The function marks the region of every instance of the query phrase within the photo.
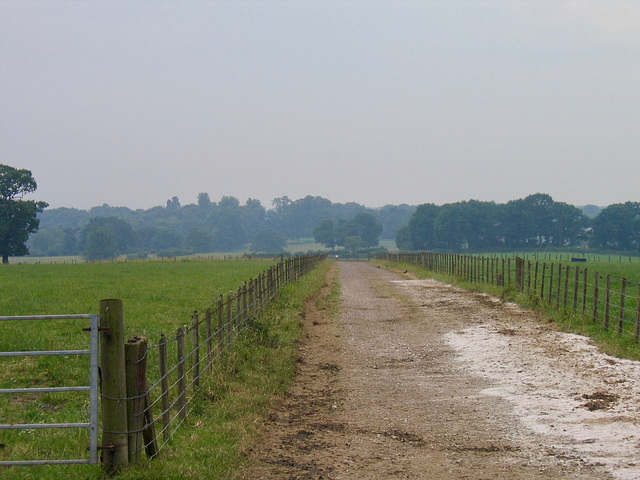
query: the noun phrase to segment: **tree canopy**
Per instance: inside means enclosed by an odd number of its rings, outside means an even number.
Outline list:
[[[26,244],[30,235],[38,230],[39,224],[37,214],[41,212],[49,205],[44,201],[23,200],[24,195],[35,192],[37,185],[30,170],[18,169],[0,163],[0,251],[3,263],[9,263],[9,256],[20,256],[29,254]]]
[[[339,219],[336,225],[332,219],[326,219],[318,222],[313,231],[315,241],[324,245],[329,248],[337,246],[344,246],[347,250],[354,251],[360,248],[372,247],[378,244],[383,227],[372,214],[366,213],[361,213],[349,220]]]
[[[374,217],[375,223],[382,225],[381,238],[394,238],[396,229],[407,221],[415,208],[408,205],[388,205],[379,209],[371,209],[356,203],[334,203],[323,197],[307,196],[293,201],[286,196],[273,199],[273,209],[267,210],[258,199],[250,198],[243,204],[234,196],[222,196],[216,203],[208,193],[198,193],[196,203],[186,205],[177,197],[171,197],[164,206],[158,206],[145,210],[134,210],[124,207],[114,207],[106,204],[94,207],[86,211],[69,208],[48,209],[40,215],[41,229],[29,242],[33,255],[60,255],[63,250],[69,254],[84,254],[86,242],[84,228],[96,218],[114,217],[129,224],[133,230],[135,242],[129,243],[127,249],[117,248],[115,252],[137,257],[152,254],[160,256],[171,256],[196,253],[244,251],[255,251],[256,246],[264,246],[263,241],[271,238],[269,251],[282,243],[278,239],[290,240],[313,237],[313,230],[320,221],[332,221],[335,225],[341,219],[352,219],[361,214],[368,214]],[[364,244],[372,242],[366,237],[371,234],[364,231],[348,235],[354,236],[363,235]],[[277,238],[268,232],[278,232]]]
[[[430,204],[419,205],[410,219],[406,230],[398,230],[398,244],[406,249],[423,250],[438,248],[449,250],[483,250],[499,248],[531,248],[551,246],[558,247],[575,245],[584,239],[586,230],[590,224],[589,219],[577,207],[553,200],[551,196],[538,193],[502,204],[474,200],[445,204],[441,206]]]

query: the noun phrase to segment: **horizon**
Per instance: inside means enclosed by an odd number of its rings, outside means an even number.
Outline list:
[[[62,206],[49,206],[44,210],[65,209],[70,209],[84,211],[89,211],[94,208],[106,207],[113,208],[126,208],[133,211],[143,210],[144,211],[159,207],[166,208],[166,201],[162,204],[155,205],[145,208],[135,208],[124,205],[113,205],[106,203],[99,204],[86,208]],[[294,199],[289,197],[292,202],[304,199],[308,196],[319,197],[328,200],[333,204],[341,204],[354,203],[372,210],[378,210],[388,206],[397,206],[406,205],[412,207],[416,207],[423,204],[432,202],[425,202],[421,204],[390,203],[380,206],[370,206],[360,202],[355,201],[345,202],[335,202],[331,199],[320,195],[307,195]],[[580,209],[592,206],[601,209],[607,208],[610,205],[600,205],[589,203],[581,205],[568,204]],[[544,192],[536,192],[516,199],[511,199],[506,202],[487,201],[485,202],[494,203],[498,205],[507,203],[511,201],[522,199],[535,194],[544,194]],[[284,195],[279,196],[281,197],[276,197],[269,202],[269,205],[265,205],[261,200],[260,203],[267,211],[274,210],[272,203],[274,199],[283,197]],[[244,200],[232,195],[225,195],[238,199],[241,205],[245,205],[247,200],[254,198],[249,196]],[[184,203],[179,197],[181,207],[192,205],[197,205],[197,197],[195,202]],[[468,199],[455,202],[447,202],[447,204],[474,201],[483,201],[476,199]],[[212,204],[217,204],[222,197],[216,200],[210,197]],[[438,207],[446,204],[434,204]],[[552,197],[555,202],[559,201]],[[627,202],[618,202],[622,204]]]

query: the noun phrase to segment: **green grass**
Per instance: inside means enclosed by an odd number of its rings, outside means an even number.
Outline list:
[[[126,334],[148,334],[152,343],[157,343],[160,333],[172,334],[178,326],[188,323],[194,310],[205,310],[221,294],[238,287],[245,281],[268,268],[271,262],[254,260],[226,262],[155,262],[37,265],[9,265],[0,269],[0,315],[92,313],[97,311],[99,299],[112,297],[124,299]],[[217,368],[213,381],[206,382],[200,398],[196,399],[195,418],[203,411],[207,420],[187,420],[190,427],[181,429],[161,457],[128,478],[201,478],[213,469],[224,469],[238,462],[237,443],[249,427],[226,429],[226,420],[218,419],[215,428],[210,417],[223,417],[230,408],[250,408],[260,411],[274,392],[280,392],[292,374],[295,344],[302,298],[317,287],[319,271],[286,288],[276,307],[271,307],[268,315],[240,338],[237,346]],[[29,357],[0,360],[0,387],[7,388],[21,386],[51,386],[87,383],[87,358]],[[61,394],[29,395],[24,394],[9,398],[0,397],[0,423],[86,421],[87,394]],[[56,321],[48,323],[26,321],[1,323],[0,350],[24,350],[70,348],[87,348],[88,338],[81,321]],[[0,431],[0,459],[82,457],[87,443],[86,433],[69,430],[8,431]],[[192,466],[174,469],[175,476],[164,477],[162,473],[174,462],[180,464],[187,456],[181,448],[200,448],[192,440],[193,435],[211,438],[210,427],[224,430],[213,443],[203,440],[209,450],[228,436],[228,443],[214,453],[222,465],[208,463],[207,469],[199,470]],[[93,466],[13,467],[2,472],[3,478],[101,478],[100,468]],[[244,388],[246,382],[254,396],[250,401],[233,397]],[[221,460],[231,451],[235,451],[232,461]],[[196,465],[202,462],[197,453],[190,457]],[[225,406],[220,403],[222,397],[230,397],[229,404]],[[265,374],[265,368],[278,372]]]
[[[215,372],[214,376],[205,382],[196,401],[195,413],[188,418],[188,426],[180,430],[172,442],[170,451],[162,457],[125,472],[121,477],[127,479],[165,479],[238,478],[238,470],[246,461],[246,453],[275,396],[282,395],[295,374],[298,355],[297,342],[301,334],[301,315],[304,300],[318,293],[323,284],[330,262],[325,262],[294,285],[286,287],[277,301],[239,340],[237,345]]]

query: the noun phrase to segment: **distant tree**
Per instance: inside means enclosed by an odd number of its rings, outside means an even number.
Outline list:
[[[344,245],[345,249],[351,252],[355,252],[363,246],[363,244],[362,240],[359,236],[355,235],[356,236],[349,236],[345,237],[344,241]]]
[[[106,225],[94,224],[91,229],[86,232],[85,247],[82,255],[84,259],[91,261],[115,258],[118,254],[116,236]]]
[[[75,255],[79,253],[79,248],[78,244],[77,231],[76,229],[68,228],[63,229],[62,252],[61,250],[62,255]]]
[[[405,225],[397,230],[396,233],[395,240],[397,248],[401,250],[414,250],[412,239],[411,241],[411,234],[409,226]]]
[[[427,250],[435,247],[435,233],[434,229],[435,221],[438,215],[440,207],[433,204],[423,204],[418,206],[410,218],[408,224],[410,244],[410,250]]]
[[[382,225],[376,221],[375,216],[369,213],[363,213],[356,215],[353,220],[349,222],[351,230],[355,231],[360,238],[363,247],[372,247],[378,245],[381,233],[382,233]]]
[[[371,247],[377,245],[382,231],[382,226],[378,223],[373,215],[368,213],[362,213],[349,220],[339,219],[334,229],[335,243],[349,249],[364,247]]]
[[[407,225],[412,215],[415,211],[416,207],[404,204],[400,205],[386,205],[376,212],[378,222],[384,227],[380,238],[391,239],[395,238],[397,232],[402,226]]]
[[[450,250],[459,250],[467,247],[467,242],[463,216],[464,218],[463,207],[458,203],[450,203],[439,206],[438,214],[434,222],[434,236],[437,246]]]
[[[585,238],[585,231],[591,224],[591,220],[578,208],[563,202],[555,202],[553,210],[553,224],[551,240],[552,244],[558,246],[566,246],[578,244],[580,240]]]
[[[283,252],[286,246],[286,239],[281,234],[274,230],[269,228],[265,228],[256,234],[253,238],[251,248],[252,252],[276,253]]]
[[[268,220],[269,226],[279,231],[288,238],[292,238],[311,237],[313,229],[318,222],[328,218],[332,218],[332,202],[322,197],[310,195],[292,202],[288,197],[281,197],[273,200],[275,211],[270,214]]]
[[[214,249],[217,251],[225,251],[227,252],[236,250],[247,242],[247,235],[243,225],[242,209],[237,198],[230,196],[223,196],[219,202],[216,211],[209,217],[210,221],[213,225],[213,233]]]
[[[595,205],[589,204],[581,207],[579,207],[586,216],[591,219],[595,218],[603,209],[603,208]]]
[[[21,256],[29,253],[26,243],[30,235],[38,230],[39,222],[37,215],[49,205],[45,201],[21,200],[25,195],[33,192],[38,188],[30,170],[18,169],[0,163],[0,252],[3,264],[9,263],[9,256]]]
[[[312,232],[315,242],[319,243],[329,248],[334,248],[336,245],[336,235],[334,229],[334,221],[330,219],[326,219],[319,222],[314,228]]]
[[[213,247],[213,236],[205,230],[201,228],[194,227],[190,229],[185,238],[185,243],[186,247],[192,249],[196,253],[207,253],[212,251]]]
[[[33,256],[57,256],[62,254],[62,245],[63,231],[62,227],[52,226],[40,227],[35,234],[31,235],[27,243],[27,247],[29,250],[29,254]]]
[[[240,208],[240,213],[242,221],[242,227],[248,238],[252,238],[259,232],[265,229],[266,211],[259,200],[250,198],[245,203],[245,205]]]
[[[137,230],[136,233],[139,240],[139,246],[144,249],[156,253],[165,250],[171,249],[176,250],[183,248],[185,240],[183,235],[178,231],[168,226],[162,225],[157,226],[145,227]]]
[[[173,199],[167,200],[166,208],[169,210],[179,210],[181,206],[179,199],[177,196],[175,196],[171,198]]]
[[[211,201],[208,193],[204,192],[198,194],[198,206],[205,208],[209,208],[213,205]]]
[[[84,258],[91,260],[106,259],[113,258],[121,254],[127,253],[133,250],[137,247],[137,237],[133,229],[130,224],[115,217],[95,217],[89,221],[87,225],[81,229],[79,236]]]
[[[218,203],[218,207],[225,209],[236,209],[240,207],[240,203],[238,199],[236,197],[232,196],[223,196]]]
[[[625,251],[640,250],[640,202],[627,202],[610,205],[601,211],[593,221],[593,232],[590,241],[592,247],[621,251]]]
[[[236,250],[246,243],[246,235],[242,225],[241,219],[239,215],[235,215],[231,212],[222,212],[218,219],[213,233],[214,249],[217,251],[225,251],[227,252]]]

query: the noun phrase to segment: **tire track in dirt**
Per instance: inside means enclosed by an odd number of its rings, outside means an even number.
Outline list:
[[[271,478],[286,479],[511,479],[566,478],[595,479],[612,478],[603,466],[550,441],[547,436],[535,432],[521,421],[511,401],[504,396],[490,395],[485,392],[496,380],[471,369],[468,358],[461,358],[451,337],[480,324],[505,321],[508,316],[525,316],[479,294],[461,291],[433,281],[408,281],[397,274],[360,262],[340,262],[340,280],[342,291],[342,306],[338,321],[328,319],[315,300],[308,303],[303,321],[306,335],[300,346],[298,374],[288,393],[273,411],[264,427],[260,438],[248,453],[249,465],[238,477],[245,479]],[[503,333],[510,329],[500,323]]]

